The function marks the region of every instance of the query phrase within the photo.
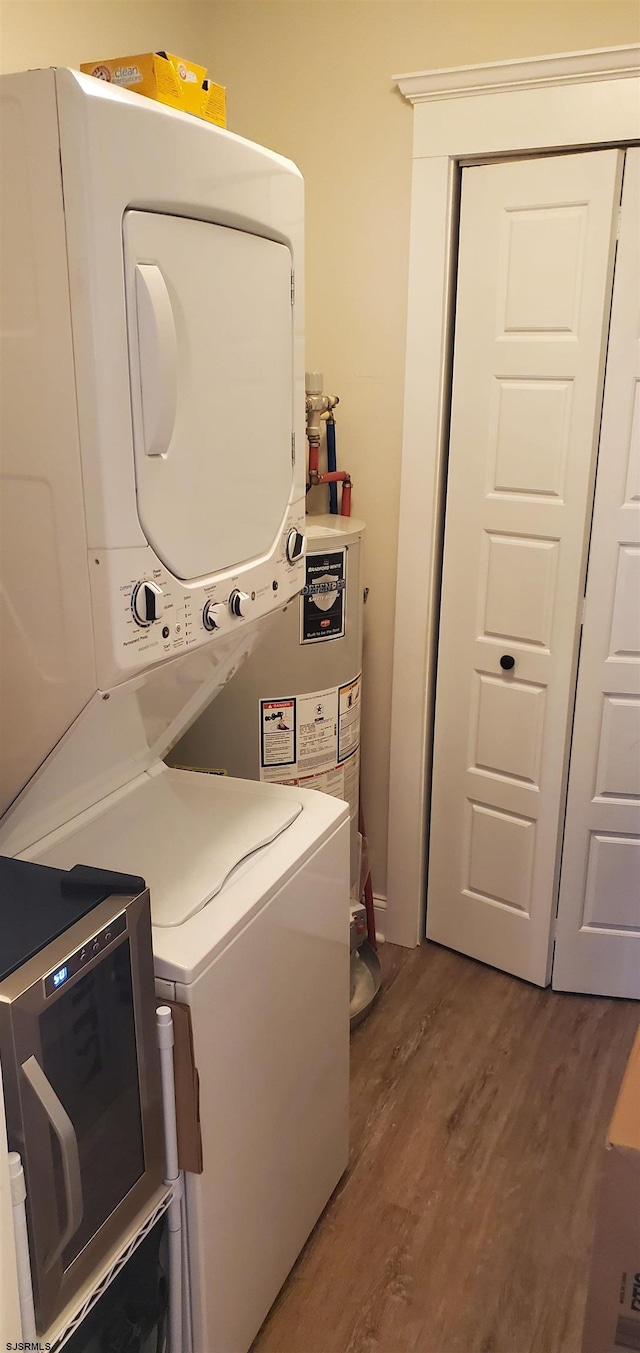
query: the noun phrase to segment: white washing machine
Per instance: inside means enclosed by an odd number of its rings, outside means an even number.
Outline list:
[[[2,575],[0,852],[45,862],[103,864],[144,875],[150,887],[158,990],[190,1005],[200,1081],[204,1171],[188,1178],[186,1216],[194,1353],[244,1353],[347,1162],[349,826],[347,806],[319,794],[170,770],[162,759],[252,649],[262,631],[303,585],[305,463],[302,298],[303,189],[299,173],[288,161],[203,122],[75,71],[51,70],[5,76],[0,83],[7,263],[3,285]],[[6,1183],[6,1147],[0,1141],[0,1195]]]
[[[197,1353],[245,1353],[348,1162],[348,1036],[349,956],[346,938],[349,817],[346,805],[316,792],[164,769],[156,775],[25,853],[27,858],[68,869],[79,860],[127,870],[133,861],[151,887],[157,995],[190,1006],[199,1083],[204,1172],[186,1176],[192,1335],[185,1328],[185,1345]]]

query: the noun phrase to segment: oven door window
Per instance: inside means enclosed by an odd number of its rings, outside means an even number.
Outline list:
[[[39,1016],[44,1071],[73,1124],[78,1142],[83,1198],[83,1219],[62,1255],[65,1271],[145,1171],[129,942],[125,941]],[[53,1154],[60,1225],[65,1223],[65,1198],[60,1151],[52,1133]]]

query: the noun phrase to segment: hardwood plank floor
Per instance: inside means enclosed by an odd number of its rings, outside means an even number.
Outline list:
[[[410,951],[387,945],[381,949],[385,982],[376,1007],[352,1038],[352,1144],[350,1165],[254,1343],[252,1353],[579,1353],[596,1182],[604,1137],[638,1023],[637,1003],[554,993],[534,987],[432,944]]]

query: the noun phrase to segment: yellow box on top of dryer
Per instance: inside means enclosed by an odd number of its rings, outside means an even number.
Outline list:
[[[80,64],[81,71],[108,82],[113,83],[209,121],[221,127],[226,127],[226,92],[224,87],[208,80],[206,68],[169,53],[157,52]]]

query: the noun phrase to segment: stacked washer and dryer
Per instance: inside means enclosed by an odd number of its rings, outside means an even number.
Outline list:
[[[4,199],[2,525],[2,781],[0,853],[66,868],[79,863],[142,874],[150,886],[157,993],[190,1006],[199,1079],[204,1170],[186,1177],[188,1287],[183,1347],[197,1353],[245,1353],[348,1161],[349,811],[341,801],[302,788],[192,774],[163,763],[171,748],[247,657],[272,618],[304,585],[305,426],[302,308],[303,184],[289,161],[196,119],[73,71],[57,69],[2,77]]]

